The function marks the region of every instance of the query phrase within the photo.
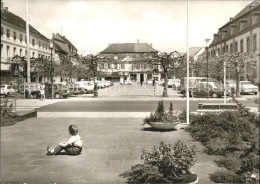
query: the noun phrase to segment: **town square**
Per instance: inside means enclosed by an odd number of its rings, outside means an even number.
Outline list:
[[[0,183],[62,183],[105,183],[113,184],[134,183],[203,183],[259,183],[259,120],[260,62],[260,0],[226,1],[194,1],[190,0],[154,1],[126,1],[106,0],[102,1],[72,0],[65,1],[55,0],[1,0],[1,92]]]

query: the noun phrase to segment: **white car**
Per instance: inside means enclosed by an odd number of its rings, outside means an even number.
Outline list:
[[[180,87],[180,79],[169,79],[168,82],[168,87],[172,87],[172,88],[176,87],[176,88]]]
[[[1,86],[1,91],[0,96],[4,95],[6,97],[12,95],[14,95],[16,93],[16,89],[13,87],[15,86],[4,84],[2,85]]]
[[[81,82],[77,82],[75,83],[79,85],[79,87],[81,87],[87,92],[93,92],[94,90],[94,83],[93,83],[89,81],[79,81]]]
[[[249,81],[240,81],[240,93],[243,94],[248,94],[252,93],[256,95],[257,95],[258,91],[258,87],[254,85]]]

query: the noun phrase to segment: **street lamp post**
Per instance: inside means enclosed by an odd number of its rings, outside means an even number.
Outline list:
[[[53,46],[53,42],[51,39],[50,43],[51,55],[51,98],[53,101],[53,61],[52,56]]]
[[[206,43],[206,49],[205,47],[206,52],[206,56],[207,66],[207,99],[209,99],[209,82],[208,84],[209,80],[208,82],[209,73],[208,58],[208,46],[207,46],[209,41],[211,40],[209,39],[205,39]]]

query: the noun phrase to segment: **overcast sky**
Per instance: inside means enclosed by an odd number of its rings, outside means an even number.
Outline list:
[[[161,51],[168,52],[176,50],[180,52],[186,52],[187,42],[187,0],[162,0],[158,1],[138,0],[123,0],[119,1],[111,0],[99,0],[94,1],[88,0],[28,0],[29,8],[29,23],[45,36],[50,39],[53,33],[60,33],[70,40],[78,50],[78,54],[82,54],[85,49],[95,54],[105,49],[109,43],[136,43],[138,38],[140,43],[152,43],[155,49]],[[214,1],[210,0],[206,1],[190,0],[189,23],[189,46],[205,46],[205,39],[208,38],[212,40],[214,33],[229,20],[229,18],[234,16],[253,0],[242,0],[236,1],[232,0],[226,1],[222,0]],[[25,19],[26,21],[25,0],[3,0],[4,4],[9,7],[9,11]]]

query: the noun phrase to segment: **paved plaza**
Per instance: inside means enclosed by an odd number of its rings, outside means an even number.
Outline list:
[[[58,118],[32,118],[9,127],[2,127],[1,132],[1,181],[13,181],[29,183],[51,182],[64,183],[68,182],[73,183],[124,183],[123,179],[117,175],[129,169],[134,164],[140,163],[140,155],[142,149],[150,149],[154,146],[158,146],[160,141],[164,141],[171,144],[175,143],[179,139],[190,146],[197,145],[197,161],[195,166],[191,170],[199,175],[200,183],[210,183],[208,175],[219,169],[213,161],[216,157],[209,156],[203,152],[203,147],[198,142],[194,142],[189,135],[183,129],[167,132],[153,131],[146,126],[140,126],[143,120],[139,118]],[[70,124],[74,124],[78,125],[80,134],[84,142],[82,154],[78,156],[70,156],[66,155],[50,156],[45,155],[47,144],[55,145],[68,138],[69,134],[67,129]]]

